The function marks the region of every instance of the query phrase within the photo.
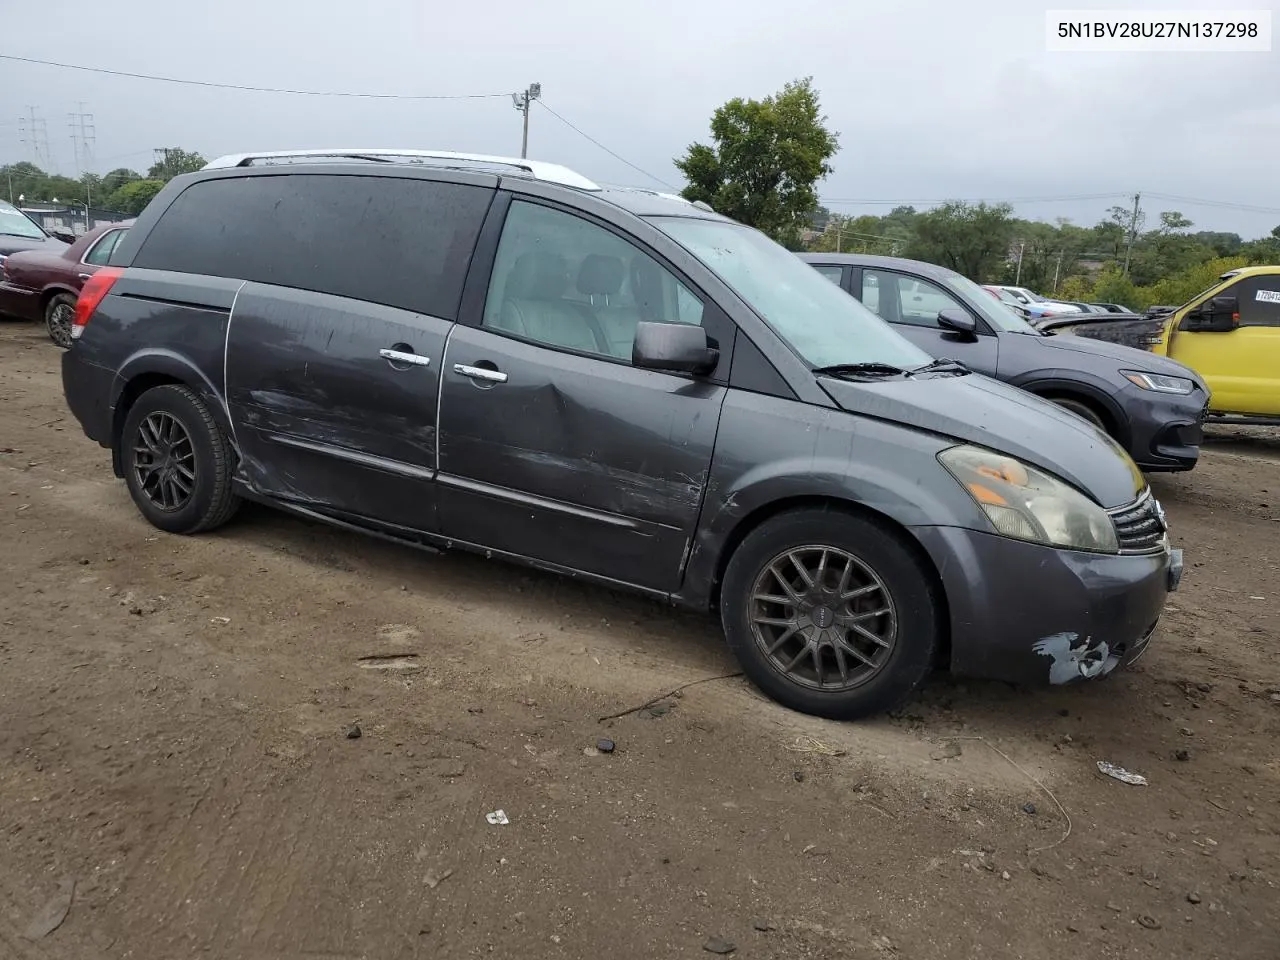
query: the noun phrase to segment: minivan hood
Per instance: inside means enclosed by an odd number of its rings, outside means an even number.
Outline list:
[[[818,382],[837,404],[846,411],[942,435],[1014,456],[1065,480],[1108,509],[1132,503],[1146,485],[1144,477],[1128,455],[1111,438],[1082,419],[1024,391],[978,374],[884,381],[858,382],[822,376]]]

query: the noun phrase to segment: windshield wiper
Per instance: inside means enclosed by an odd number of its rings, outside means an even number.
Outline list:
[[[959,361],[947,358],[940,358],[922,366],[910,370],[908,375],[913,376],[920,374],[938,372],[953,372],[959,374],[968,374],[972,372],[966,365]]]
[[[894,365],[881,362],[863,362],[857,363],[837,364],[814,368],[813,373],[821,375],[829,375],[840,376],[844,375],[876,377],[885,376],[899,376],[904,375],[908,372]]]

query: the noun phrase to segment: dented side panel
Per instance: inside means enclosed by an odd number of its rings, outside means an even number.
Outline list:
[[[940,467],[935,456],[954,441],[891,423],[797,401],[734,390],[725,402],[708,485],[706,505],[680,592],[680,601],[699,607],[706,605],[741,524],[754,522],[752,516],[798,498],[821,497],[858,504],[906,527],[928,523],[950,523],[980,528],[987,525],[971,498]]]
[[[442,530],[448,537],[580,570],[647,589],[672,593],[702,505],[725,386],[563,352],[460,325],[449,340],[442,383],[439,492]],[[504,383],[476,381],[454,371],[454,364],[489,367],[508,376]]]
[[[329,295],[249,283],[240,291],[231,319],[227,345],[228,401],[245,481],[259,494],[427,532],[436,530],[434,486],[437,403],[440,365],[451,322],[403,310]],[[425,358],[425,364],[398,363],[380,355],[384,348]]]

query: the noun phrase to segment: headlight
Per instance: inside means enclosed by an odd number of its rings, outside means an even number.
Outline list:
[[[1188,378],[1147,373],[1139,371],[1120,371],[1123,376],[1138,387],[1155,392],[1180,395],[1189,395],[1195,388],[1195,382]]]
[[[1008,537],[1063,548],[1102,553],[1118,553],[1118,543],[1112,519],[1099,505],[1071,486],[1014,458],[974,446],[963,445],[947,449],[938,455],[940,462],[966,489],[982,509],[998,533]]]

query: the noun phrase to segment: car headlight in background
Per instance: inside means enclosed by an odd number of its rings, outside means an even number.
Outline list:
[[[1103,508],[1070,485],[1014,458],[975,446],[960,445],[939,453],[939,461],[960,482],[979,505],[998,533],[1011,538],[1062,548],[1101,553],[1118,553],[1119,548],[1113,521]]]
[[[1179,395],[1189,395],[1195,388],[1195,382],[1188,378],[1148,373],[1139,371],[1120,371],[1123,376],[1138,387],[1155,392]]]

